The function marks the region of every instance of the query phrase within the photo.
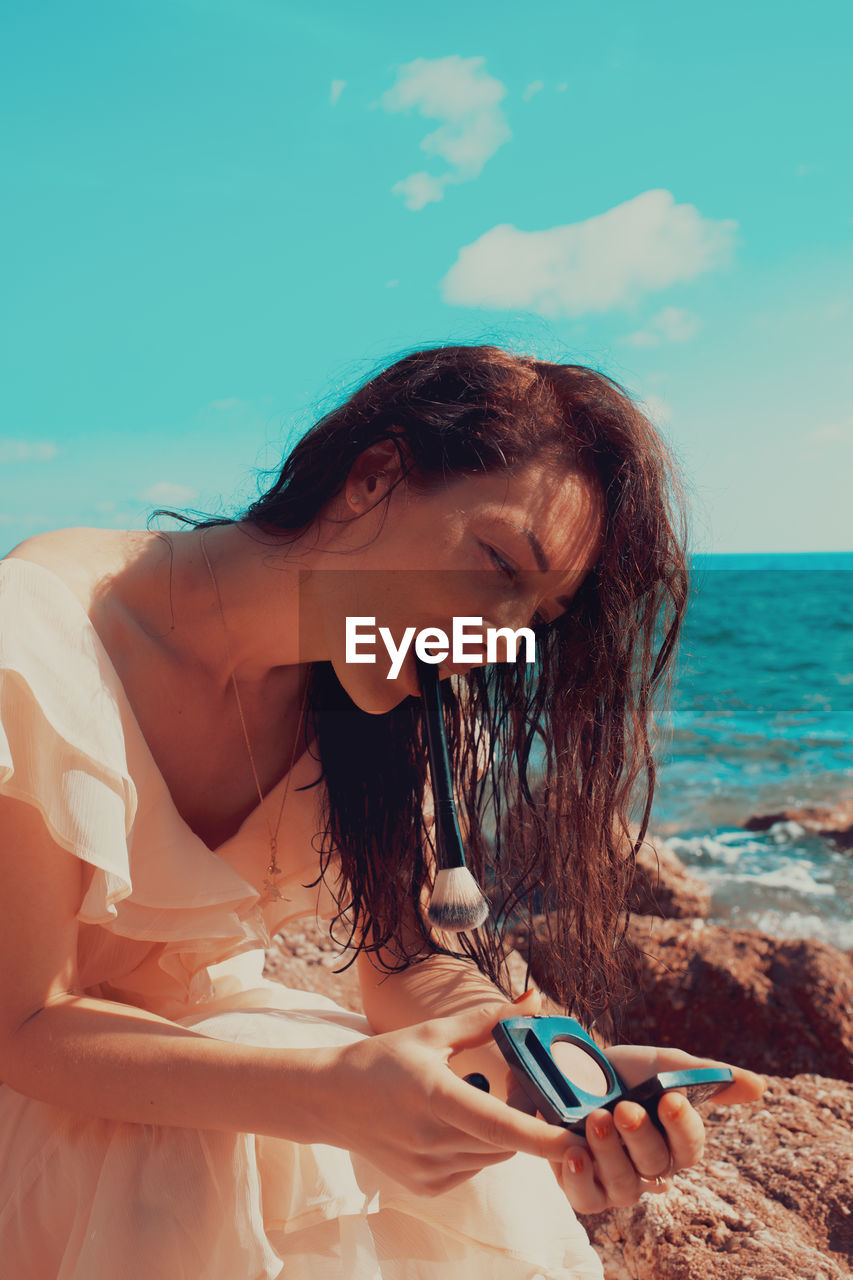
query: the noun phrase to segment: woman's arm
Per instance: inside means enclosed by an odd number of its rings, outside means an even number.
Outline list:
[[[379,1036],[355,1037],[352,1043],[325,1049],[284,1050],[223,1042],[133,1007],[87,996],[80,991],[76,964],[77,912],[85,885],[83,863],[52,841],[38,813],[27,803],[0,797],[0,900],[5,910],[0,936],[0,1075],[13,1090],[76,1114],[115,1121],[266,1134],[303,1143],[318,1142],[358,1152],[417,1194],[436,1194],[458,1185],[487,1165],[506,1159],[519,1150],[558,1160],[567,1142],[561,1129],[505,1107],[459,1081],[445,1066],[453,1051],[483,1042],[496,1017],[493,1006],[472,1019],[445,1019]]]
[[[5,1031],[0,1048],[0,1070],[4,1083],[27,1096],[82,1115],[123,1122],[267,1134],[303,1143],[323,1140],[320,1121],[325,1093],[323,1081],[336,1056],[334,1050],[291,1050],[257,1047],[216,1040],[134,1007],[68,992],[32,1014],[19,1028]]]
[[[77,912],[84,893],[89,866],[52,841],[37,810],[29,804],[0,797],[0,879],[3,914],[0,941],[0,1079],[22,1094],[83,1115],[121,1121],[276,1134],[302,1142],[315,1140],[319,1130],[315,1117],[321,1113],[322,1078],[334,1055],[329,1051],[260,1049],[216,1040],[141,1009],[82,994],[77,975]]]
[[[422,937],[416,925],[413,905],[407,901],[402,913],[401,933],[409,954],[422,956],[403,970],[388,974],[377,966],[370,955],[361,950],[356,961],[364,1012],[375,1032],[382,1033],[413,1025],[432,1018],[475,1012],[486,1002],[505,1002],[506,998],[496,985],[479,971],[474,961],[424,950]],[[459,1077],[475,1071],[486,1075],[490,1082],[491,1092],[505,1101],[513,1081],[500,1049],[494,1043],[455,1054],[448,1065]],[[539,993],[533,987],[518,1007],[518,1015],[528,1015],[539,1011]],[[433,929],[432,936],[448,948],[453,945],[453,939]],[[385,947],[380,953],[386,963],[394,963],[394,953]]]

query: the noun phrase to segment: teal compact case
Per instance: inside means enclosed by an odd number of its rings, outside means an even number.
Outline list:
[[[574,1018],[561,1016],[536,1015],[504,1019],[493,1028],[493,1037],[527,1096],[545,1120],[583,1134],[587,1115],[600,1107],[612,1111],[620,1100],[634,1101],[643,1106],[658,1129],[664,1132],[657,1110],[658,1102],[666,1091],[679,1088],[692,1103],[701,1103],[732,1083],[734,1073],[727,1067],[698,1068],[660,1073],[631,1088],[626,1086],[604,1053]],[[604,1091],[593,1093],[586,1090],[559,1067],[554,1058],[554,1045],[565,1041],[586,1053],[600,1072]]]
[[[502,1020],[493,1028],[492,1035],[517,1079],[536,1108],[548,1122],[582,1130],[586,1115],[597,1108],[613,1106],[624,1096],[625,1086],[610,1062],[576,1019],[560,1016],[535,1015]],[[606,1085],[606,1093],[589,1093],[568,1078],[557,1065],[552,1055],[552,1046],[558,1042],[569,1042],[590,1056],[603,1074]]]

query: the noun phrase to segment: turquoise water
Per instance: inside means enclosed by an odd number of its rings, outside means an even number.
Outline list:
[[[853,790],[853,553],[832,555],[707,556],[694,562],[693,592],[685,626],[677,674],[669,739],[664,749],[652,829],[667,836],[671,847],[713,887],[713,920],[743,927],[757,927],[780,936],[810,936],[853,948],[853,853],[843,854],[793,824],[780,824],[761,834],[742,830],[748,815],[775,811],[782,806],[829,802]]]

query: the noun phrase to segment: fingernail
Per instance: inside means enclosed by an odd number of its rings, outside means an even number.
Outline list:
[[[570,1173],[577,1175],[583,1171],[583,1162],[582,1157],[575,1155],[568,1155],[565,1159],[566,1166]]]
[[[536,989],[535,987],[531,986],[520,995],[511,1000],[513,1004],[519,1004],[532,994]]]
[[[622,1130],[630,1132],[636,1131],[642,1124],[645,1118],[646,1114],[645,1110],[640,1106],[632,1104],[625,1104],[625,1108],[622,1109],[616,1119],[617,1126]],[[626,1109],[630,1106],[630,1112]]]
[[[592,1127],[594,1136],[600,1140],[604,1140],[610,1136],[612,1129],[611,1121],[607,1118],[594,1122]]]
[[[684,1097],[680,1094],[676,1093],[670,1093],[662,1100],[660,1105],[665,1106],[665,1114],[668,1118],[673,1119],[677,1117],[683,1109],[685,1101]]]

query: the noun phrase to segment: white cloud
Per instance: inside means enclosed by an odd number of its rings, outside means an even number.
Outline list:
[[[541,80],[535,80],[526,86],[522,93],[522,97],[525,102],[530,101],[537,93],[541,92],[544,87],[544,82]]]
[[[392,278],[387,281],[385,287],[390,289],[395,288],[399,286],[399,278]]]
[[[150,486],[141,493],[141,499],[154,504],[175,506],[190,503],[198,497],[198,491],[188,486],[168,481],[160,481]]]
[[[650,319],[646,327],[629,334],[625,340],[632,346],[641,347],[657,347],[662,341],[677,342],[686,342],[695,337],[701,326],[699,318],[693,313],[684,309],[673,307],[665,307]]]
[[[49,442],[33,442],[17,439],[0,440],[0,464],[49,461],[56,457],[59,451],[55,445]]]
[[[661,341],[661,336],[649,329],[635,331],[628,335],[625,340],[632,346],[644,348],[650,348],[659,346]]]
[[[210,407],[218,411],[228,411],[239,407],[244,403],[238,398],[232,397],[212,401]]]
[[[439,285],[445,302],[490,309],[523,308],[548,317],[573,316],[631,306],[645,295],[694,278],[731,258],[737,222],[704,218],[692,204],[676,204],[671,192],[652,189],[612,209],[581,222],[528,233],[510,224],[499,224],[463,249]]]
[[[423,208],[426,204],[439,201],[443,198],[445,186],[449,180],[448,174],[441,178],[435,178],[424,171],[419,171],[396,183],[392,188],[392,193],[401,197],[409,210],[417,211]]]
[[[334,106],[338,101],[347,83],[345,80],[337,79],[331,80],[329,104]]]
[[[667,340],[674,342],[686,342],[695,337],[701,326],[701,322],[698,316],[687,310],[675,307],[665,307],[654,317],[652,322]]]
[[[556,92],[561,93],[565,92],[568,88],[568,82],[565,81],[560,83],[556,87]]]
[[[468,181],[478,177],[487,161],[512,135],[500,104],[506,93],[506,86],[484,70],[484,57],[463,58],[452,55],[435,59],[417,59],[399,68],[396,83],[381,96],[380,104],[387,112],[396,113],[416,109],[423,118],[441,121],[439,127],[421,139],[420,148],[428,154],[438,156],[451,167],[437,176],[420,171],[396,183],[392,190],[414,211],[442,199],[447,185]]]

